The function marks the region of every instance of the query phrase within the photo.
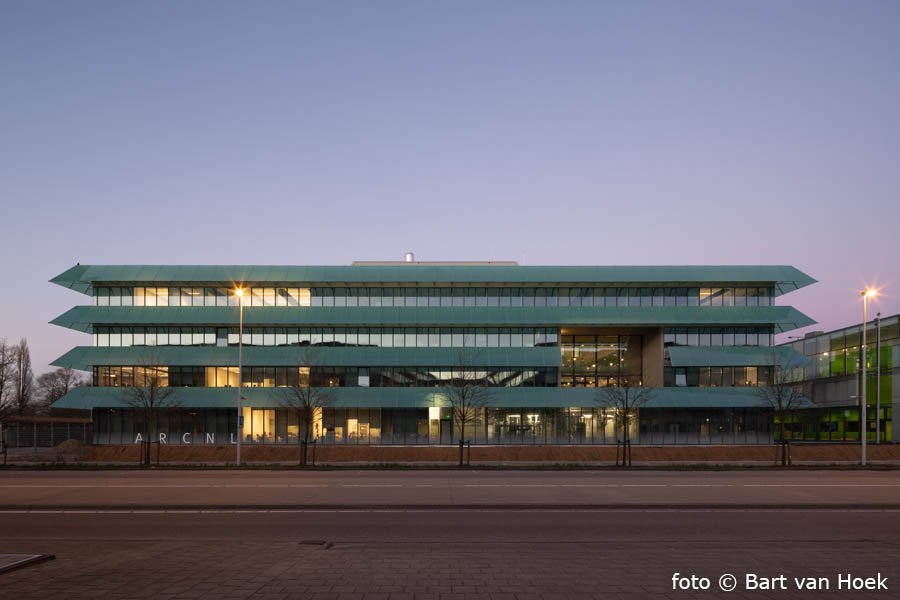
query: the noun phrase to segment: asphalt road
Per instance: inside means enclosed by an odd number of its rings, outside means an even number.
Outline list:
[[[348,509],[314,510],[144,511],[106,511],[16,514],[0,513],[0,524],[6,544],[13,540],[29,543],[40,540],[112,540],[141,542],[186,540],[219,541],[255,539],[264,542],[308,542],[316,539],[336,544],[437,542],[447,544],[526,543],[547,544],[635,542],[682,543],[751,541],[776,544],[789,540],[818,539],[840,542],[861,540],[895,542],[900,526],[900,510],[860,510],[644,509],[539,509],[510,511],[499,509],[470,510],[436,509]],[[827,531],[819,526],[827,522]]]
[[[715,506],[752,507],[765,506],[900,507],[900,471],[701,471],[697,472],[605,471],[443,471],[6,471],[0,472],[0,508],[65,508],[290,507],[530,507]]]
[[[214,472],[11,472],[0,472],[0,552],[54,554],[56,559],[0,575],[0,591],[15,599],[48,598],[207,598],[389,600],[414,598],[516,600],[591,598],[805,598],[822,593],[797,590],[793,578],[815,577],[830,584],[830,597],[895,598],[900,590],[900,507],[892,508],[900,480],[894,472],[823,471],[775,472],[456,472],[450,471]],[[840,576],[884,578],[889,590],[838,590]],[[672,587],[674,573],[709,579],[709,590],[686,590]],[[749,575],[785,579],[785,589],[747,589]],[[737,580],[736,592],[723,592],[718,581],[731,573]]]

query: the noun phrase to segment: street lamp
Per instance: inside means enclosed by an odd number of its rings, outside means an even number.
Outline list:
[[[881,314],[879,311],[876,315],[876,380],[876,389],[875,393],[876,397],[876,444],[881,444],[880,428],[881,430],[880,414],[881,404],[880,406],[881,384],[880,382],[881,368]]]
[[[236,464],[239,468],[241,464],[241,443],[243,423],[242,406],[242,369],[243,321],[243,301],[244,289],[239,287],[234,290],[234,295],[237,297],[239,305],[239,352],[238,371],[237,394],[237,423],[236,427],[237,433],[236,456]]]
[[[873,288],[869,288],[860,291],[863,301],[863,311],[862,340],[860,357],[861,365],[861,460],[861,466],[866,466],[867,438],[867,405],[866,382],[866,356],[867,304],[869,298],[874,298],[877,294],[877,290]]]

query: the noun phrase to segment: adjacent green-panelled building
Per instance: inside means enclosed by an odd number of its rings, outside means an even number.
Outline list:
[[[615,444],[618,427],[605,387],[653,387],[652,398],[640,408],[632,436],[636,443],[758,443],[772,440],[772,414],[757,389],[772,380],[774,356],[794,349],[775,349],[774,335],[815,323],[794,308],[776,303],[781,296],[815,281],[791,266],[523,266],[508,262],[362,262],[347,266],[74,266],[51,281],[84,294],[88,300],[55,319],[52,323],[90,335],[90,341],[58,358],[53,364],[92,372],[93,386],[74,389],[53,406],[92,410],[94,443],[133,443],[145,429],[127,399],[149,369],[161,374],[175,408],[161,412],[157,430],[164,443],[233,443],[237,435],[246,443],[298,443],[297,413],[286,408],[285,397],[300,380],[329,390],[330,404],[316,413],[314,436],[325,444],[439,444],[456,442],[447,390],[463,382],[476,382],[488,392],[465,436],[476,444]],[[239,374],[244,405],[240,422],[236,405]],[[242,369],[239,373],[239,341],[243,340]]]
[[[798,412],[790,417],[787,429],[793,439],[832,441],[860,441],[860,403],[861,387],[860,350],[862,342],[862,323],[828,332],[810,332],[800,339],[786,343],[781,347],[793,349],[807,358],[803,367],[797,369],[794,378],[808,390],[807,395],[816,408]],[[900,400],[900,386],[893,386],[894,378],[900,374],[900,314],[880,319],[880,315],[868,323],[866,332],[867,400],[867,438],[869,442],[893,442],[900,439],[900,421],[893,419],[893,409]]]

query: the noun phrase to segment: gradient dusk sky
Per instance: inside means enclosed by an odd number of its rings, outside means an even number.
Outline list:
[[[4,1],[0,7],[0,197],[3,207],[0,339],[29,338],[37,373],[72,346],[89,344],[88,337],[46,323],[86,297],[46,282],[74,264],[348,264],[354,260],[399,259],[411,249],[419,260],[503,259],[532,264],[792,264],[819,280],[819,284],[781,298],[820,322],[814,329],[833,329],[862,319],[857,290],[868,282],[885,286],[872,312],[900,313],[900,231],[900,2],[598,2],[125,2]]]

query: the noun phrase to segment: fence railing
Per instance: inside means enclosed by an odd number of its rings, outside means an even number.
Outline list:
[[[92,439],[92,424],[79,422],[37,421],[23,421],[10,421],[0,424],[0,428],[4,442],[9,448],[47,448],[54,447],[67,440],[73,439],[87,445]]]

